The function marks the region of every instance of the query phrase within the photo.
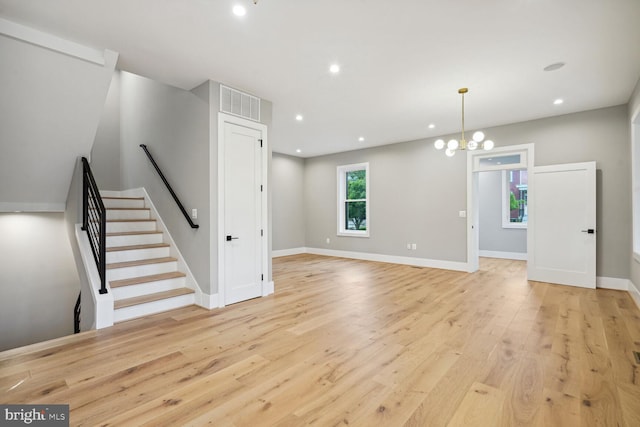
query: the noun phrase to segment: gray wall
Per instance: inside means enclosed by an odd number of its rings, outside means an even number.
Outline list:
[[[628,107],[628,122],[629,131],[633,126],[635,138],[633,149],[636,156],[640,161],[640,79],[636,85],[635,90],[630,99]],[[630,243],[630,251],[631,255],[627,257],[630,261],[630,279],[639,290],[640,288],[640,263],[633,258],[633,247]],[[636,218],[640,216],[640,212],[635,211],[633,214]],[[640,176],[640,171],[636,171],[636,176]],[[637,183],[633,181],[633,187],[637,187]],[[640,224],[636,224],[635,227],[640,227]],[[637,202],[636,207],[640,204],[640,202]],[[635,123],[631,121],[636,118]],[[631,232],[631,223],[629,229]],[[630,149],[627,153],[631,153]]]
[[[209,246],[210,229],[209,210],[210,206],[209,193],[209,105],[206,91],[199,90],[198,95],[132,74],[121,72],[121,111],[120,129],[121,155],[121,185],[123,189],[145,187],[200,286],[205,293],[211,294],[210,276],[211,260]],[[149,150],[188,212],[197,207],[199,229],[192,229],[189,225],[141,148],[139,144],[146,144]]]
[[[120,79],[121,73],[117,70],[113,75],[94,142],[91,152],[91,168],[98,187],[102,190],[113,190],[117,191],[121,189],[120,158],[120,132],[121,128],[120,123],[121,118],[120,103]]]
[[[304,175],[305,163],[303,159],[273,152],[272,159],[272,178],[271,182],[273,194],[273,250],[279,250],[304,247],[306,245],[305,234],[304,182]]]
[[[479,199],[479,249],[482,251],[495,251],[500,252],[523,253],[527,253],[527,230],[515,228],[502,228],[502,171],[479,172],[479,189],[478,193]]]
[[[458,217],[458,211],[466,209],[466,156],[458,155],[449,159],[433,148],[434,138],[307,159],[305,170],[306,246],[312,247],[394,255],[412,256],[430,259],[465,262],[466,258],[466,220]],[[598,217],[597,276],[625,278],[629,276],[631,238],[630,163],[629,122],[627,105],[614,107],[508,125],[485,129],[485,133],[500,146],[535,143],[535,166],[590,161],[597,161],[597,211]],[[336,166],[370,161],[371,189],[371,238],[336,237]],[[406,251],[406,242],[418,243],[418,251]],[[332,240],[328,246],[324,241],[328,236]]]
[[[304,183],[306,218],[306,243],[308,247],[464,262],[466,258],[466,218],[458,218],[458,211],[466,209],[466,157],[459,156],[449,159],[433,149],[432,144],[426,141],[415,141],[306,159]],[[369,161],[370,187],[370,238],[337,236],[337,166]],[[417,250],[409,251],[406,247],[407,243],[417,243]],[[330,237],[330,244],[325,243]]]
[[[104,66],[98,65],[31,44],[0,35],[0,134],[0,211],[24,210],[29,211],[64,211],[67,194],[77,156],[89,154],[96,132],[117,56],[114,52],[104,54],[108,63]]]
[[[73,333],[73,309],[80,287],[79,281],[72,252],[67,235],[63,213],[0,213],[0,258],[1,262],[0,273],[0,351],[68,335]]]

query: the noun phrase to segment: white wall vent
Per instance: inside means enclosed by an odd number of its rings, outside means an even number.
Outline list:
[[[220,84],[220,111],[238,116],[258,122],[260,121],[260,98],[250,95],[229,87]]]

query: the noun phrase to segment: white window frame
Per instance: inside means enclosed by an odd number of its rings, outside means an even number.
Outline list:
[[[502,228],[525,229],[527,228],[527,223],[514,223],[510,222],[510,184],[509,186],[510,177],[506,174],[513,172],[514,168],[509,170],[502,170],[502,175],[501,179],[502,183]],[[516,169],[519,170],[528,170],[525,168],[523,169]]]
[[[360,237],[369,237],[371,228],[370,213],[370,183],[369,162],[356,164],[337,166],[337,215],[338,221],[337,236]],[[351,230],[345,229],[345,213],[346,195],[346,173],[359,170],[364,170],[366,181],[366,199],[357,199],[366,203],[366,230]]]

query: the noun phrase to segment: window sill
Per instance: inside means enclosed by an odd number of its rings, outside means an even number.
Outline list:
[[[344,237],[361,237],[367,238],[369,237],[369,233],[368,231],[364,232],[346,232],[342,231],[337,233],[337,236]]]
[[[503,223],[502,228],[507,229],[527,229],[527,224],[510,223],[506,224]]]

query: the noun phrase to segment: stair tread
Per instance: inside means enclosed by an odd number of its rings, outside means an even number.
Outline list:
[[[113,252],[131,250],[145,249],[162,248],[171,246],[167,243],[157,243],[153,244],[143,244],[135,245],[121,246],[107,247],[105,252]]]
[[[132,211],[139,210],[148,211],[151,209],[149,208],[143,208],[125,207],[106,207],[106,210],[121,210]]]
[[[152,219],[151,218],[147,219],[107,219],[107,223],[120,222],[143,222],[156,221],[156,219]]]
[[[144,197],[123,197],[107,196],[103,196],[100,198],[105,199],[124,200],[144,200]]]
[[[108,237],[119,236],[129,236],[138,235],[157,234],[161,234],[164,232],[160,231],[154,230],[152,231],[139,231],[117,232],[112,232],[106,233],[107,238]]]
[[[160,258],[153,258],[141,260],[120,262],[107,264],[106,267],[107,270],[111,269],[128,267],[144,265],[160,263],[171,262],[175,262],[178,260],[173,257],[162,257]]]
[[[179,271],[175,271],[177,272],[173,272],[142,276],[127,279],[115,280],[109,282],[111,288],[115,288],[157,281],[178,278],[186,277],[186,274]]]
[[[114,301],[114,309],[132,306],[160,300],[178,296],[186,295],[194,293],[193,289],[185,288],[180,288],[178,289],[155,293],[137,297],[130,298]]]

